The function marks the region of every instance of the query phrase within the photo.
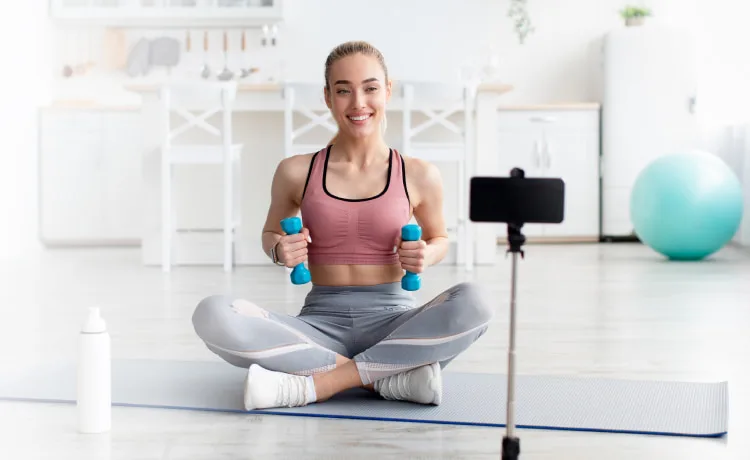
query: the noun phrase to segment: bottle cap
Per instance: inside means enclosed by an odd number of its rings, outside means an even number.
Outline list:
[[[85,333],[99,333],[106,332],[106,323],[103,319],[100,314],[100,309],[97,307],[90,307],[88,317],[81,331]]]

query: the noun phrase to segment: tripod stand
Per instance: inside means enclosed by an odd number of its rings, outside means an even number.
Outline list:
[[[524,170],[519,168],[513,168],[510,173],[510,177],[472,177],[470,184],[470,218],[472,222],[506,223],[509,247],[507,252],[512,254],[511,298],[510,303],[510,339],[508,357],[508,364],[506,433],[502,442],[502,460],[517,460],[520,453],[520,442],[515,433],[515,386],[516,290],[518,256],[524,257],[522,247],[526,240],[521,230],[525,223],[560,223],[564,220],[565,198],[565,184],[560,178],[526,178]]]

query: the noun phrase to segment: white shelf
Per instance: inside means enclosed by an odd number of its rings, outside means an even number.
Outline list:
[[[185,0],[181,1],[159,0],[50,0],[50,15],[53,20],[77,23],[124,27],[157,27],[162,28],[181,27],[248,27],[277,24],[283,20],[283,9],[282,0],[274,0],[268,5],[262,0],[247,0],[232,2],[224,0]]]

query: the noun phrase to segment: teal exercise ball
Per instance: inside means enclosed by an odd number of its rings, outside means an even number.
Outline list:
[[[693,151],[684,153],[666,154],[649,163],[638,175],[634,183],[630,200],[630,215],[636,236],[646,245],[671,260],[701,260],[719,250],[732,239],[739,227],[743,211],[743,196],[741,184],[735,174],[722,159],[711,153],[700,151]]]

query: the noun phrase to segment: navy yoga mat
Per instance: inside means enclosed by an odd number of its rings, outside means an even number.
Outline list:
[[[198,410],[406,422],[505,427],[506,376],[498,374],[476,374],[445,371],[443,375],[444,394],[441,406],[425,406],[406,402],[386,401],[365,390],[349,390],[323,403],[297,408],[286,408],[247,412],[243,407],[243,386],[245,371],[222,362],[139,360],[114,360],[113,365],[113,405],[174,409]],[[530,428],[705,437],[718,437],[727,434],[727,382],[701,383],[627,380],[574,377],[519,375],[517,379],[516,415],[518,428]],[[76,363],[57,362],[28,368],[0,377],[0,399],[11,400],[74,403],[76,395]]]

